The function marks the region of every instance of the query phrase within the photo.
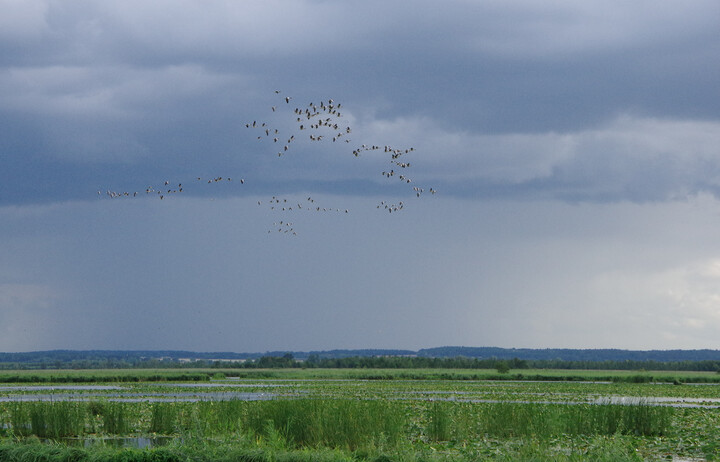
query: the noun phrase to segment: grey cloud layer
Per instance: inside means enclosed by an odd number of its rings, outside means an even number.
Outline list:
[[[219,170],[274,173],[261,181],[281,183],[298,173],[297,181],[377,181],[374,163],[348,168],[344,162],[308,162],[306,166],[268,165],[241,126],[267,112],[275,87],[297,96],[299,105],[328,96],[341,100],[358,128],[357,143],[414,145],[428,169],[417,174],[442,183],[446,192],[473,195],[534,194],[573,200],[663,199],[717,189],[714,172],[720,165],[707,150],[717,137],[720,63],[720,33],[715,26],[720,8],[715,2],[624,3],[590,2],[401,2],[265,2],[256,4],[217,2],[67,2],[35,0],[3,3],[0,70],[1,149],[11,158],[3,179],[2,203],[78,198],[104,184],[123,184],[131,177],[145,180]],[[61,172],[49,185],[17,194],[32,173],[39,179]],[[647,137],[668,141],[663,147]]]
[[[719,283],[720,91],[720,4],[715,1],[624,2],[620,1],[290,1],[246,2],[185,0],[125,1],[0,0],[0,351],[59,348],[171,348],[223,351],[388,347],[419,348],[452,344],[522,347],[717,348]],[[273,142],[244,125],[264,121],[288,135],[298,127],[292,109],[331,98],[342,104],[343,120],[352,127],[351,143],[313,142],[303,130],[287,155],[279,156]],[[383,149],[351,154],[361,144],[409,148],[413,185],[438,188],[439,194],[417,198],[408,185],[380,176],[392,165]],[[268,201],[275,193],[294,201],[314,200],[351,213],[311,214],[270,209]],[[143,193],[144,189],[183,181],[186,191],[161,200]],[[139,192],[141,197],[110,200],[104,190]],[[403,213],[387,213],[383,201],[406,201]],[[209,184],[195,180],[231,175],[235,181]],[[288,220],[298,236],[282,234]]]
[[[440,197],[421,208],[409,208],[401,217],[368,209],[361,197],[348,201],[354,213],[304,219],[294,215],[303,232],[295,239],[278,239],[265,233],[266,222],[277,216],[242,199],[204,200],[86,203],[82,202],[0,209],[1,224],[27,230],[24,235],[0,241],[0,251],[6,257],[0,269],[0,351],[58,348],[185,348],[205,351],[387,347],[417,348],[445,344],[545,347],[716,348],[720,319],[715,311],[720,276],[717,201],[703,196],[687,205],[681,202],[647,205],[625,203],[579,207],[555,202],[459,201]],[[347,198],[322,196],[317,200],[348,203]]]

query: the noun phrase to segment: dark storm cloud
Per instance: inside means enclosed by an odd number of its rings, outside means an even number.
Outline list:
[[[717,348],[720,251],[717,238],[720,179],[719,7],[718,2],[524,1],[300,1],[236,2],[183,0],[123,1],[0,0],[0,349],[9,351],[60,348],[170,348],[224,351],[305,350],[337,348],[420,348],[452,344],[522,347]],[[331,98],[342,104],[343,122],[352,127],[352,143],[312,142],[304,131],[288,154],[279,156],[273,142],[244,124],[267,122],[288,136],[298,127],[292,109]],[[362,144],[416,149],[402,156],[412,163],[410,185],[380,175],[392,165],[383,149],[351,153]],[[163,186],[185,191],[162,199],[144,194],[145,188]],[[270,207],[273,194],[296,204],[293,211]],[[333,213],[299,210],[309,197]],[[438,188],[440,194],[416,197],[413,185]],[[402,213],[391,213],[383,206],[403,200]],[[111,200],[104,192],[129,193]],[[206,182],[221,175],[234,181]]]
[[[412,145],[435,170],[417,173],[439,183],[450,194],[523,196],[527,194],[575,200],[661,199],[704,190],[715,191],[712,159],[694,154],[694,140],[667,155],[681,159],[698,178],[670,163],[646,161],[660,152],[645,153],[619,125],[639,126],[656,119],[710,125],[718,116],[720,62],[711,58],[720,52],[720,34],[713,20],[720,12],[715,2],[669,3],[626,3],[443,2],[388,3],[384,2],[271,2],[241,5],[218,2],[6,2],[0,44],[1,145],[9,160],[3,174],[2,203],[74,199],[103,188],[137,188],[158,180],[217,174],[248,175],[270,188],[284,188],[296,181],[316,181],[319,190],[349,179],[377,183],[375,163],[307,162],[303,166],[271,161],[242,125],[268,113],[276,88],[295,96],[298,105],[330,96],[346,105],[346,115],[356,126],[357,143]],[[582,141],[570,156],[553,151],[558,146],[531,141],[565,136]],[[623,132],[625,143],[594,145],[587,134],[604,132],[610,127]],[[618,184],[605,191],[594,183]],[[629,172],[616,176],[618,162]],[[467,166],[483,167],[470,177]],[[388,131],[384,125],[409,131]],[[306,159],[317,154],[306,149]]]

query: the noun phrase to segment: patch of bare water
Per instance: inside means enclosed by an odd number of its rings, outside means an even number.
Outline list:
[[[131,448],[142,449],[166,446],[177,439],[174,437],[152,436],[154,437],[99,437],[85,438],[81,437],[63,438],[56,440],[47,440],[47,442],[58,442],[69,446],[86,448],[100,446],[115,448]]]
[[[42,386],[0,386],[0,392],[5,391],[42,391],[63,390],[86,391],[93,391],[97,390],[101,391],[108,390],[121,390],[125,389],[125,387],[105,385],[44,385]]]
[[[220,400],[237,400],[252,401],[273,399],[277,395],[272,393],[232,392],[220,392],[198,393],[170,392],[166,393],[104,393],[88,395],[60,393],[23,395],[11,395],[0,397],[0,402],[61,401],[89,401],[101,399],[117,402],[190,402]]]

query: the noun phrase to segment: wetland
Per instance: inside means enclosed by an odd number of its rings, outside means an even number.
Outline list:
[[[291,370],[287,371],[257,371],[256,376],[230,376],[232,371],[207,373],[204,380],[117,380],[97,383],[98,371],[87,371],[88,383],[81,383],[84,371],[52,372],[61,379],[56,384],[43,378],[37,383],[6,383],[0,386],[0,460],[25,460],[22,450],[46,460],[110,460],[121,452],[130,460],[150,460],[161,455],[167,460],[704,460],[717,460],[720,456],[720,387],[711,383],[682,384],[678,381],[597,381],[591,373],[584,380],[477,380],[457,372],[442,380],[422,371],[366,371],[363,379],[354,371]],[[38,455],[51,452],[54,458]]]

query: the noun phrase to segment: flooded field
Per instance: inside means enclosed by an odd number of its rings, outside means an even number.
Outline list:
[[[288,399],[300,397],[351,397],[360,392],[365,399],[437,400],[475,402],[530,402],[564,404],[638,404],[686,407],[711,408],[720,407],[720,388],[713,384],[695,384],[691,387],[679,387],[664,383],[634,385],[599,382],[478,381],[406,380],[379,381],[375,380],[253,380],[241,381],[233,378],[199,383],[170,382],[112,385],[12,385],[0,386],[0,402],[37,401],[87,401],[98,400],[136,402],[153,402],[176,401],[180,402],[236,400],[251,401],[277,398]]]
[[[675,385],[671,383],[620,383],[597,381],[529,381],[365,379],[333,377],[233,378],[186,382],[182,381],[74,384],[8,384],[0,386],[0,433],[7,441],[35,437],[81,448],[169,448],[200,441],[256,447],[269,444],[270,439],[287,448],[323,447],[355,451],[364,448],[394,448],[408,444],[417,451],[438,451],[451,455],[472,449],[477,453],[501,446],[510,452],[519,445],[540,444],[542,451],[576,447],[579,440],[588,448],[620,442],[648,459],[670,456],[709,460],[720,455],[720,450],[714,445],[720,435],[720,387],[713,385]]]
[[[280,390],[292,386],[288,384],[254,383],[241,383],[231,380],[203,383],[192,382],[188,383],[147,383],[140,385],[127,384],[120,385],[34,385],[0,386],[0,402],[41,401],[81,401],[104,400],[118,402],[155,402],[178,401],[192,402],[202,400],[240,400],[247,401],[272,399],[280,394],[267,392],[269,388]],[[265,391],[247,391],[248,389]]]

